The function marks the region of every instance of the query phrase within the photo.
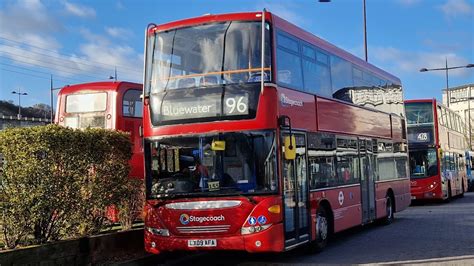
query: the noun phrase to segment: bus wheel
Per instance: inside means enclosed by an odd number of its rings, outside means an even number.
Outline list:
[[[386,216],[383,218],[382,223],[383,225],[387,225],[391,224],[394,220],[394,210],[392,201],[393,201],[391,196],[387,194],[386,199]]]
[[[321,206],[318,210],[316,216],[316,238],[310,245],[310,251],[313,252],[319,252],[324,249],[328,242],[328,241],[330,234],[330,219],[327,212],[325,208]]]
[[[450,202],[450,201],[452,197],[451,186],[449,182],[448,185],[447,197],[445,201],[446,202]]]

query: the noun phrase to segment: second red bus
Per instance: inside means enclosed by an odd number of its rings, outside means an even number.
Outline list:
[[[461,116],[439,103],[434,99],[423,99],[419,100],[409,100],[405,101],[405,107],[407,119],[407,123],[410,165],[411,187],[412,200],[428,200],[433,199],[444,200],[448,200],[455,196],[462,196],[467,189],[466,154],[468,147],[466,129]]]

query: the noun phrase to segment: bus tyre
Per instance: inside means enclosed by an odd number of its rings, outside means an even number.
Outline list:
[[[447,197],[445,201],[446,202],[450,202],[452,197],[451,186],[449,182],[448,185]]]
[[[327,245],[330,234],[330,219],[327,212],[325,208],[321,206],[318,210],[316,216],[316,225],[315,223],[316,231],[316,239],[311,243],[310,250],[312,252],[319,252],[323,250],[326,246]]]
[[[392,201],[393,201],[391,196],[387,194],[386,199],[386,216],[383,218],[382,223],[383,225],[387,225],[391,224],[394,220],[394,210]]]

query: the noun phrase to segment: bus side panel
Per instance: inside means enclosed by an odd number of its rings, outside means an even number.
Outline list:
[[[400,117],[392,115],[390,115],[391,120],[392,132],[392,136],[393,140],[397,141],[401,141],[403,140],[403,136],[402,134],[403,130],[403,126]]]
[[[360,185],[356,184],[357,185],[351,186],[331,189],[324,191],[311,192],[311,212],[313,232],[313,237],[316,219],[316,213],[317,209],[312,206],[318,206],[322,200],[327,200],[331,206],[334,220],[334,232],[338,232],[361,224],[362,218],[361,206]]]
[[[291,126],[296,129],[304,129],[308,131],[316,131],[315,97],[309,94],[281,88],[278,91],[279,107],[279,115],[288,115],[291,119]]]
[[[142,85],[133,83],[122,82],[115,97],[116,103],[115,118],[116,116],[116,129],[130,133],[130,139],[132,143],[132,155],[130,161],[130,167],[131,167],[129,175],[131,178],[144,179],[144,162],[143,145],[142,140],[139,133],[139,129],[142,124],[142,117],[134,117],[124,116],[123,111],[123,99],[126,92],[132,89],[135,90],[141,89]]]
[[[385,199],[388,192],[391,188],[395,199],[395,211],[398,212],[408,208],[411,202],[410,185],[409,179],[395,179],[390,181],[376,182],[375,186],[376,188],[376,208],[377,218],[381,218],[386,216],[386,201]]]
[[[389,115],[383,113],[371,111],[363,108],[354,106],[323,98],[317,97],[317,108],[318,130],[323,131],[327,131],[339,133],[349,133],[355,135],[361,135],[385,138],[391,138],[390,117]]]

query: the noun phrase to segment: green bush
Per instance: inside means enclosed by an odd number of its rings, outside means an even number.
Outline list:
[[[104,213],[107,206],[120,203],[129,191],[129,168],[128,161],[131,155],[131,144],[128,133],[99,129],[75,130],[54,125],[27,128],[12,128],[0,132],[0,152],[4,157],[3,173],[0,180],[0,199],[1,215],[0,226],[6,246],[10,248],[29,243],[30,239],[35,243],[44,243],[48,241],[93,234],[103,229],[106,219]]]
[[[127,230],[132,228],[133,222],[143,219],[143,211],[145,199],[144,191],[144,184],[143,180],[137,179],[129,179],[124,188],[127,191],[120,200],[117,205],[118,213],[118,217],[119,221],[122,226],[122,230]]]

